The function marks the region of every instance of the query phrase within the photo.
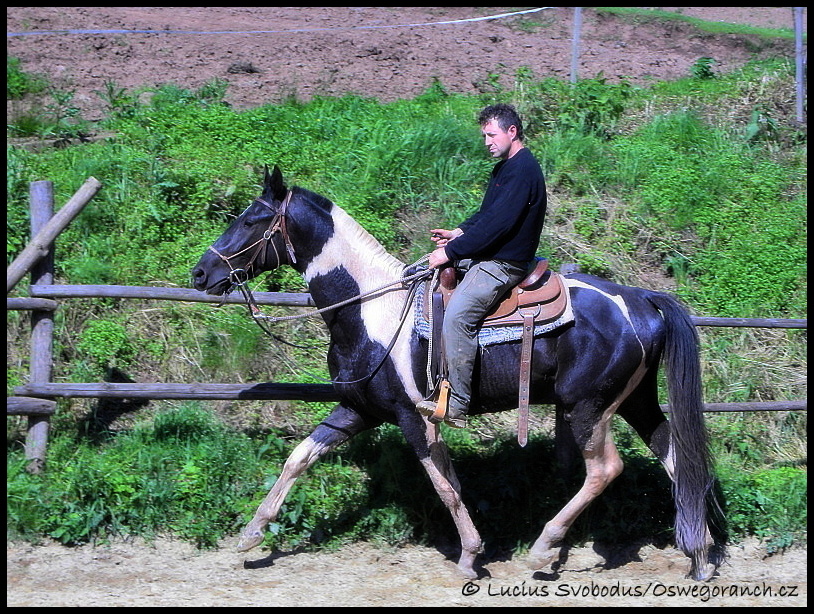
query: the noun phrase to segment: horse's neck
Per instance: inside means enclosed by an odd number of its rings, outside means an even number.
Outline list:
[[[388,253],[379,242],[341,209],[335,206],[330,211],[333,223],[333,234],[307,267],[304,274],[316,306],[321,308],[352,298],[356,290],[365,297],[348,308],[329,311],[323,316],[329,328],[332,342],[332,353],[337,361],[336,366],[343,373],[353,374],[351,380],[358,376],[357,369],[364,369],[373,349],[372,343],[382,348],[391,347],[393,360],[410,365],[410,326],[403,326],[403,317],[409,317],[410,312],[404,310],[409,291],[400,282],[403,274],[404,264]],[[415,397],[419,396],[418,391],[411,389]]]
[[[342,209],[335,205],[331,209],[334,231],[330,239],[326,242],[321,251],[306,268],[304,276],[309,287],[323,279],[329,279],[328,274],[341,267],[354,279],[361,293],[369,292],[388,282],[398,280],[401,276],[404,264],[386,251],[378,241]]]

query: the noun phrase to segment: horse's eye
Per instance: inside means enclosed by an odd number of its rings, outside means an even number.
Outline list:
[[[254,223],[253,221],[249,219],[245,219],[243,223],[244,226],[248,228],[249,227],[251,227]]]

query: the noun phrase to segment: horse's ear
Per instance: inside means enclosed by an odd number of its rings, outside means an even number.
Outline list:
[[[283,200],[287,192],[282,173],[276,164],[271,174],[269,172],[267,164],[264,170],[264,187],[266,192],[270,192],[275,200]]]

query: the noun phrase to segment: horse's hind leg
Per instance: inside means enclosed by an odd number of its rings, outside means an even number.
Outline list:
[[[610,428],[611,412],[606,412],[594,428],[588,441],[582,445],[582,452],[586,467],[586,479],[577,493],[554,518],[546,524],[542,533],[531,548],[529,555],[529,565],[535,569],[541,569],[552,563],[559,553],[558,546],[573,523],[586,507],[603,492],[606,487],[622,472],[623,464],[613,441]]]
[[[359,432],[377,425],[368,425],[358,414],[338,405],[327,419],[322,423],[304,440],[295,448],[286,461],[279,477],[257,510],[253,518],[243,530],[237,548],[241,552],[249,550],[262,543],[266,526],[275,519],[289,491],[299,477],[322,456],[346,441]]]
[[[675,464],[672,448],[673,444],[669,423],[659,405],[655,377],[648,377],[642,384],[622,405],[617,412],[637,433],[662,464],[671,481],[675,484]],[[716,567],[715,563],[709,563],[709,552],[697,552],[695,556],[695,565],[699,571],[699,577],[706,578],[711,577]],[[708,524],[705,530],[705,542],[708,550],[716,545]]]

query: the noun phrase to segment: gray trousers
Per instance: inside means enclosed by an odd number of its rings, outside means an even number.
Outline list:
[[[478,351],[478,331],[483,320],[490,310],[505,294],[508,290],[522,281],[528,271],[528,266],[518,266],[514,263],[495,260],[482,261],[462,260],[457,265],[457,269],[465,271],[463,279],[458,285],[450,300],[445,312],[442,332],[450,386],[449,408],[466,413],[471,399],[472,383],[472,375]]]

